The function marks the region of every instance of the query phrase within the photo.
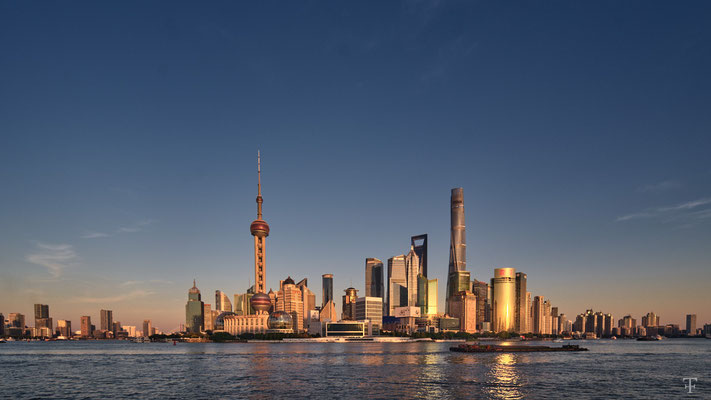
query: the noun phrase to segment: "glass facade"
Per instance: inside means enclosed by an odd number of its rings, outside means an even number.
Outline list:
[[[495,271],[495,276],[493,280],[493,324],[492,329],[496,332],[513,331],[515,328],[515,303],[516,301],[515,268],[497,268]]]

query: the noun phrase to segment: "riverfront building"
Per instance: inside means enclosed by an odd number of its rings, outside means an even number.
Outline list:
[[[377,297],[384,298],[384,269],[383,262],[376,258],[366,258],[365,263],[365,295],[368,297]]]
[[[408,298],[407,291],[407,275],[406,270],[405,255],[399,255],[388,259],[388,315],[393,315],[395,308],[407,305]]]
[[[466,291],[470,290],[470,276],[466,269],[466,247],[465,218],[463,200],[463,188],[455,188],[451,190],[450,207],[450,251],[449,266],[446,299],[446,314],[450,313],[449,305],[451,297],[462,291]]]
[[[196,286],[195,279],[194,282],[193,287],[188,290],[188,300],[186,304],[186,319],[185,328],[188,333],[199,333],[204,330],[204,305],[201,299],[201,294],[199,290]]]
[[[515,268],[496,268],[494,272],[495,276],[492,280],[493,294],[493,331],[498,332],[513,331],[515,328],[515,311],[516,297]]]
[[[382,321],[383,317],[382,312],[383,307],[382,304],[382,298],[378,297],[367,297],[360,297],[356,299],[355,318],[358,321],[362,321],[367,320],[371,322],[373,335],[378,335],[382,326]]]

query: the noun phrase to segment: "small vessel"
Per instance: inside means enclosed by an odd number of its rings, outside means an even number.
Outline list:
[[[637,338],[637,341],[658,341],[662,340],[662,336],[658,335],[654,336],[646,337],[641,337]]]
[[[613,336],[609,339],[613,340],[617,340],[616,336]]]
[[[515,346],[493,345],[467,344],[462,344],[456,347],[450,347],[450,351],[456,352],[477,353],[486,353],[497,352],[501,353],[512,352],[550,352],[573,351],[588,351],[588,348],[583,348],[578,345],[564,345],[561,347],[539,346]]]

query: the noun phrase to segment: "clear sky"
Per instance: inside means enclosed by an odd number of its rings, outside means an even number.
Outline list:
[[[697,313],[700,326],[711,321],[711,2],[395,2],[20,2],[2,1],[0,7],[0,313],[25,312],[31,325],[33,302],[47,303],[54,319],[70,319],[78,327],[81,314],[98,319],[100,308],[113,309],[116,321],[136,326],[149,317],[159,329],[172,330],[183,322],[187,292],[195,278],[206,302],[214,304],[214,290],[241,294],[253,281],[253,244],[248,225],[256,216],[256,152],[262,151],[264,215],[272,230],[267,242],[267,287],[277,288],[280,279],[306,277],[320,304],[322,273],[333,273],[337,300],[351,284],[364,294],[364,258],[388,258],[408,251],[410,235],[429,233],[429,278],[438,278],[442,311],[448,259],[450,188],[464,187],[467,230],[467,266],[475,279],[490,280],[495,267],[513,267],[528,274],[529,291],[548,298],[570,317],[587,309],[637,317],[654,310],[664,323],[682,323],[685,313]]]

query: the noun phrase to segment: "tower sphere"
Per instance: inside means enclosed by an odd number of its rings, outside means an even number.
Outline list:
[[[261,219],[257,219],[251,223],[250,230],[253,236],[263,237],[267,237],[269,234],[269,226],[266,221]]]
[[[293,329],[293,320],[292,316],[288,313],[284,311],[275,311],[268,316],[267,324],[269,329],[288,330]]]
[[[262,311],[267,312],[271,307],[271,299],[267,294],[263,293],[257,293],[250,299],[250,303],[252,308],[257,312]]]

